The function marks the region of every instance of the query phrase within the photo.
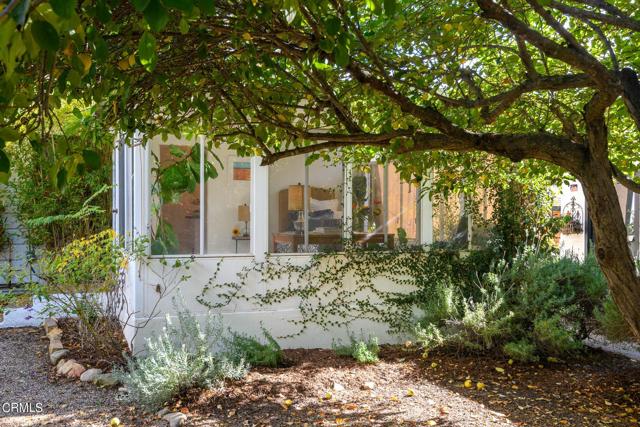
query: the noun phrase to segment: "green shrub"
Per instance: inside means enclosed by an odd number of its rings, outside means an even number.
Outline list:
[[[607,296],[601,309],[597,310],[595,316],[600,330],[609,340],[617,342],[634,339],[634,335],[622,315],[617,306],[613,301],[610,296]]]
[[[366,340],[362,339],[358,340],[352,336],[350,339],[350,345],[337,345],[334,343],[333,348],[336,353],[341,356],[347,356],[351,357],[361,364],[373,364],[378,362],[379,346],[377,337],[371,337]]]
[[[533,337],[535,342],[536,348],[541,354],[552,356],[564,356],[581,349],[583,346],[577,335],[563,324],[560,315],[555,315],[549,318],[545,318],[537,319],[534,323]]]
[[[266,342],[263,343],[253,337],[241,334],[233,333],[231,345],[237,354],[242,356],[245,361],[251,366],[263,366],[276,367],[280,365],[283,359],[283,353],[278,343],[266,329],[261,328]]]
[[[488,272],[478,276],[474,288],[463,282],[457,289],[450,285],[443,285],[449,278],[432,286],[432,301],[425,303],[422,307],[431,307],[431,311],[425,313],[416,330],[416,338],[427,350],[439,347],[451,348],[466,352],[500,351],[512,358],[522,361],[535,361],[544,356],[562,357],[571,356],[583,348],[582,340],[590,334],[596,325],[594,317],[601,308],[607,293],[607,284],[593,256],[588,256],[584,262],[526,248],[510,261],[505,259],[494,261]],[[615,313],[609,305],[607,315],[608,322],[613,325]]]
[[[506,355],[515,360],[522,362],[536,362],[540,359],[536,354],[537,349],[535,345],[526,339],[522,339],[514,342],[509,342],[504,345],[502,350]]]
[[[156,410],[190,389],[215,387],[221,385],[225,379],[240,379],[247,373],[247,366],[241,355],[236,353],[234,347],[227,345],[232,341],[224,338],[221,319],[209,313],[201,323],[182,305],[175,304],[178,320],[177,324],[173,324],[168,316],[166,325],[160,334],[147,340],[147,354],[142,357],[128,359],[127,371],[118,371],[117,375],[128,391],[128,398],[148,410]]]

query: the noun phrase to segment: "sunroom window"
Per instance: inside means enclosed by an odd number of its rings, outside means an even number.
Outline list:
[[[418,189],[402,180],[394,167],[372,163],[364,167],[348,168],[331,163],[324,163],[318,160],[305,167],[305,156],[299,156],[282,160],[270,167],[269,175],[270,221],[270,251],[276,253],[300,253],[342,249],[342,243],[348,236],[357,244],[363,246],[377,245],[392,248],[400,244],[413,244],[419,242],[418,217]],[[344,205],[346,199],[350,205],[346,210]]]
[[[305,166],[305,156],[297,156],[282,160],[271,166],[269,172],[269,224],[271,240],[270,245],[271,252],[280,253],[301,253],[331,250],[340,250],[342,246],[344,220],[343,207],[344,175],[342,166],[318,161]]]
[[[163,141],[158,138],[151,141],[151,216],[150,220],[151,254],[156,255],[193,255],[249,253],[251,236],[249,229],[251,206],[250,199],[251,159],[238,157],[234,151],[222,148],[214,148],[195,140],[187,141],[174,138]]]

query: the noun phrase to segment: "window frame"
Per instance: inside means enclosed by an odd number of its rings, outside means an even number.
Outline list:
[[[314,255],[314,252],[276,252],[271,249],[271,232],[269,220],[272,214],[269,199],[269,166],[261,166],[262,157],[251,156],[250,204],[251,208],[250,219],[250,232],[249,251],[244,253],[206,253],[206,234],[207,230],[206,219],[207,208],[206,203],[206,186],[200,185],[200,207],[199,231],[200,245],[198,253],[188,254],[151,254],[149,247],[148,254],[149,259],[208,258],[249,258],[262,259],[266,256],[307,257]],[[351,228],[353,223],[352,196],[352,178],[354,167],[353,163],[342,162],[342,193],[343,215],[342,234],[343,238],[351,238]],[[433,240],[432,219],[432,204],[428,197],[418,197],[416,209],[416,239],[420,245],[431,244]],[[147,235],[151,235],[152,213],[151,207],[152,203],[151,185],[153,181],[151,147],[154,141],[150,140],[144,147],[145,166],[142,171],[144,179],[145,206],[144,206]],[[384,164],[383,202],[384,218],[384,242],[388,242],[388,164]],[[303,213],[305,220],[305,247],[308,247],[308,216],[309,210],[307,193],[309,186],[309,166],[305,164],[305,208]],[[200,143],[200,182],[203,184],[206,137],[198,136],[194,141]],[[305,163],[308,157],[306,153],[303,159]],[[337,251],[338,254],[344,251]]]

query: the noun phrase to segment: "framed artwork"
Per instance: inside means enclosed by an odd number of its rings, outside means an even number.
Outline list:
[[[250,181],[251,177],[251,165],[250,161],[248,161],[236,158],[231,158],[232,168],[232,179],[235,181]]]

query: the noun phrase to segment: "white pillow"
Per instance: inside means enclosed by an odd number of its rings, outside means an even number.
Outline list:
[[[339,213],[340,204],[338,200],[336,199],[323,200],[319,200],[311,198],[310,201],[310,211],[313,212],[324,210],[331,210],[335,214]]]

